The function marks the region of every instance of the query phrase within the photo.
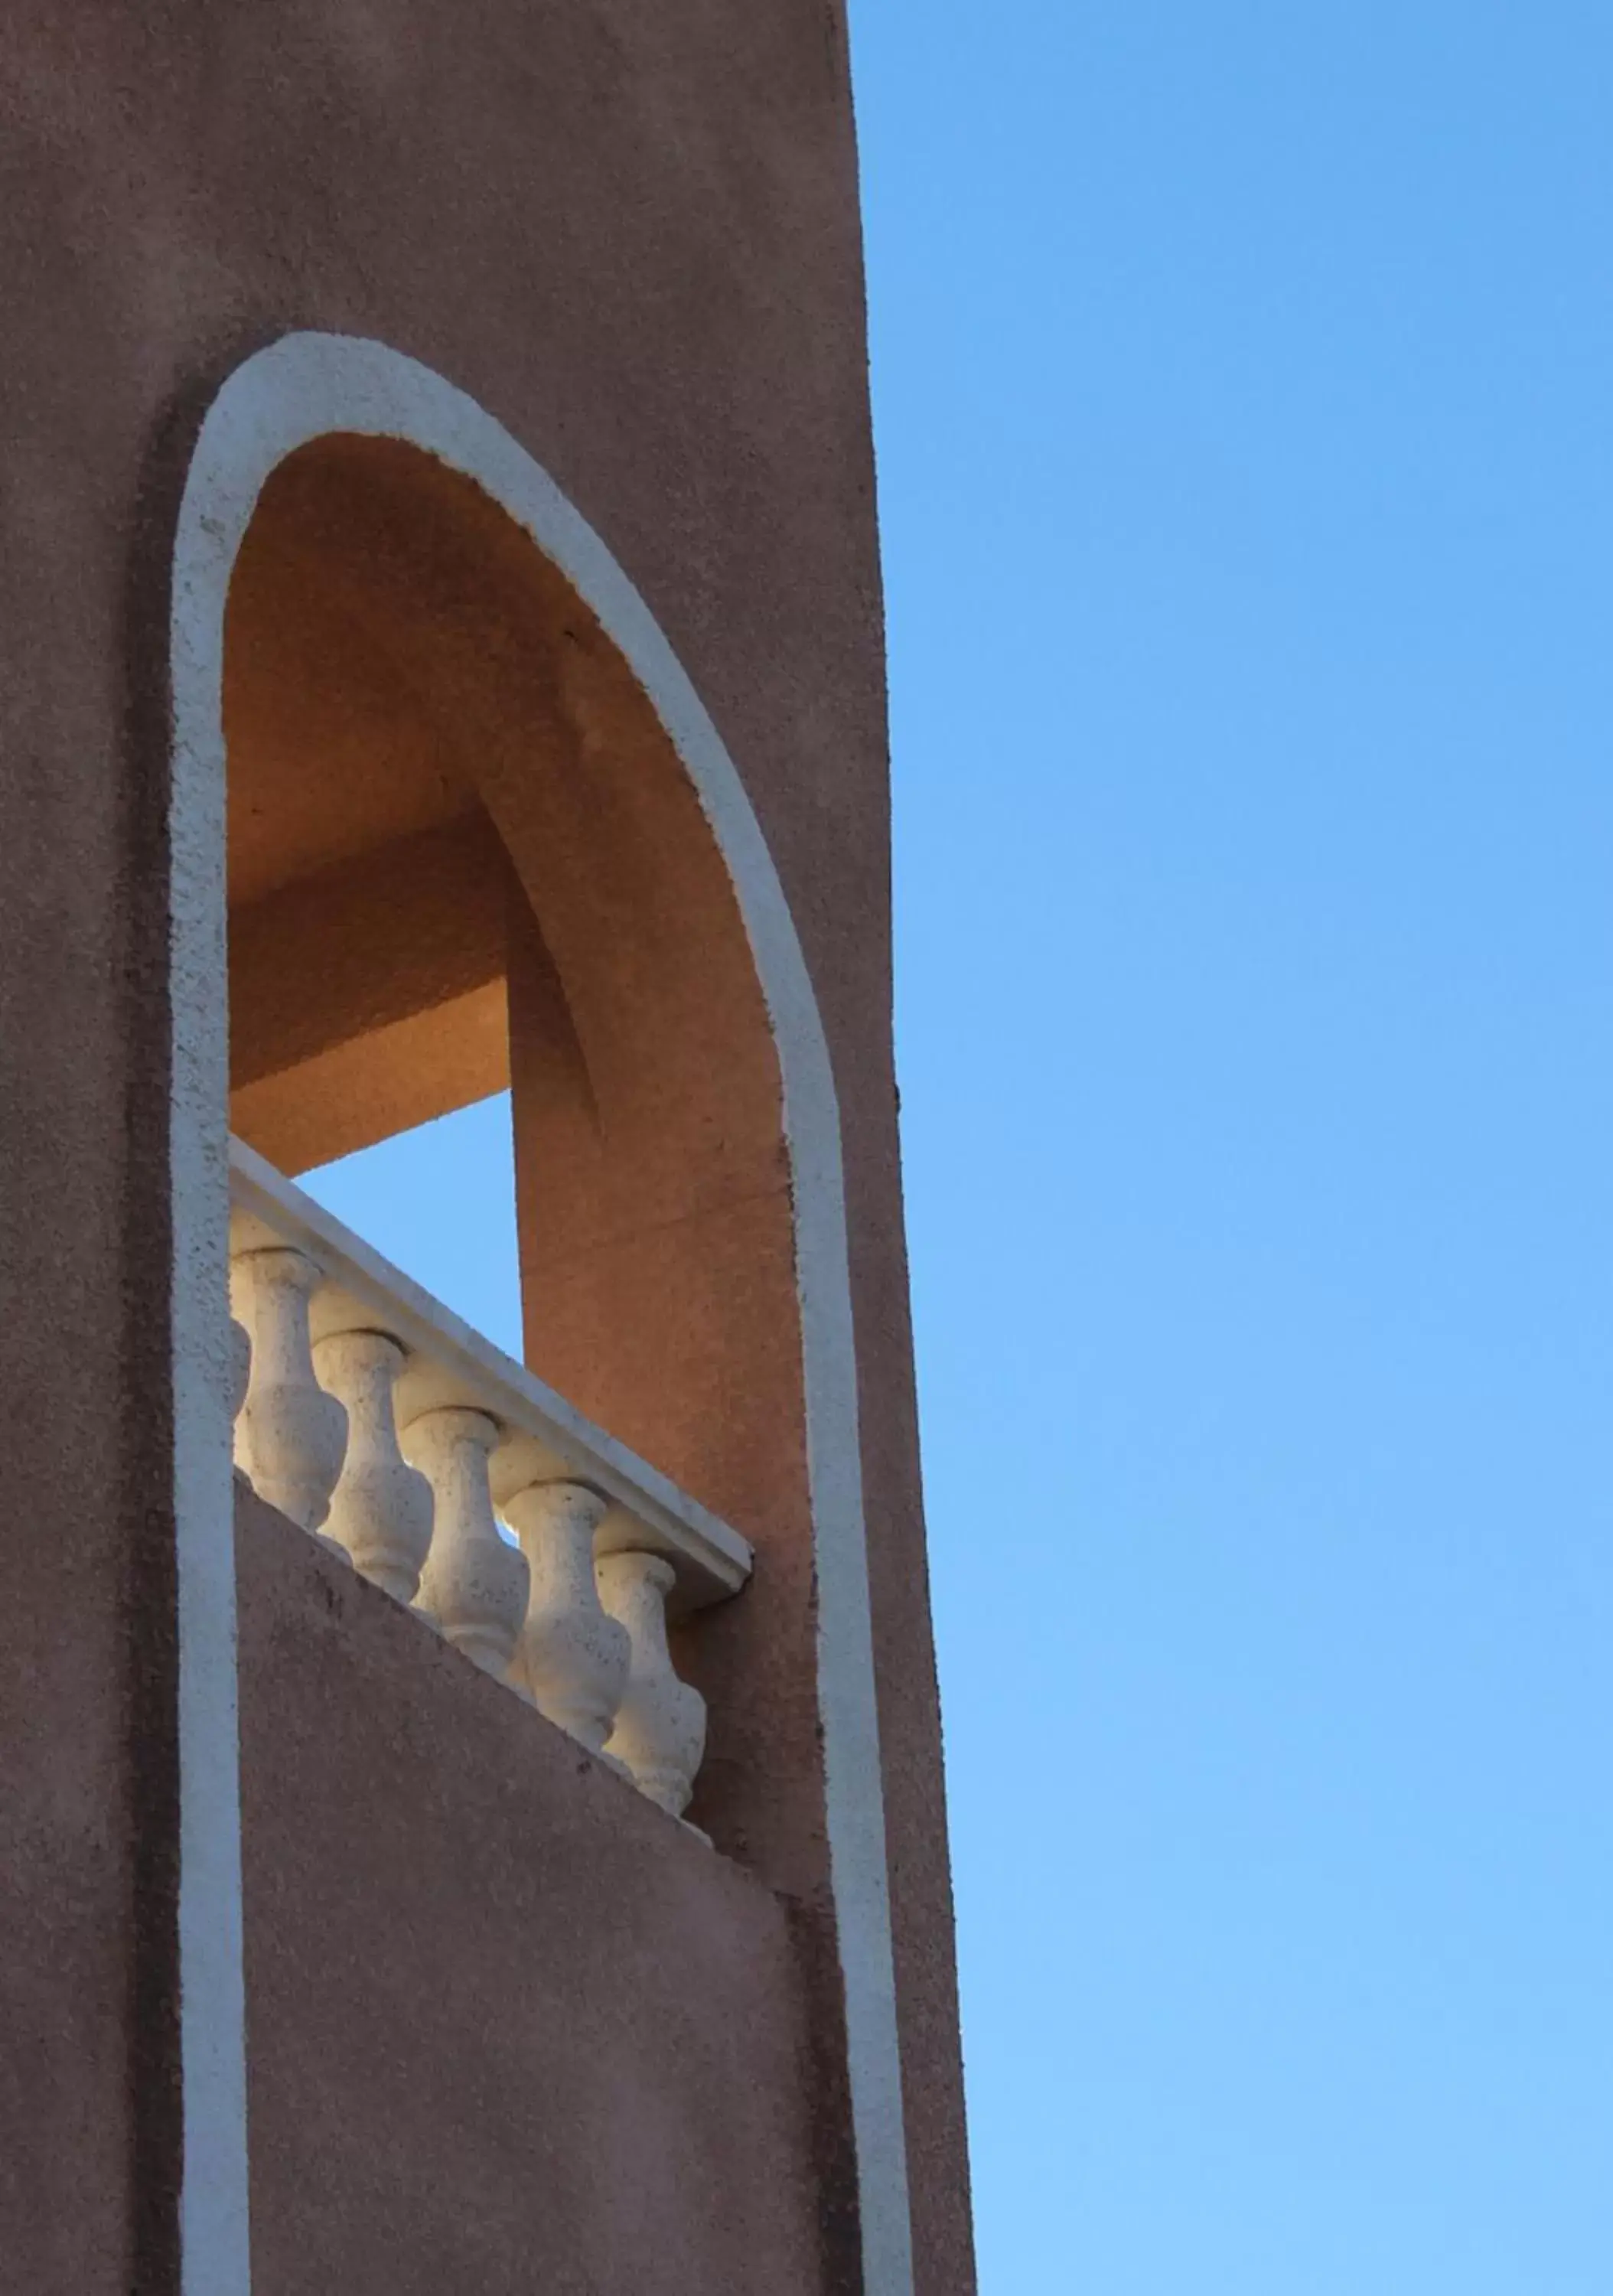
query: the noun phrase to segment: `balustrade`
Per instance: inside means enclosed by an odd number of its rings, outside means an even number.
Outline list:
[[[231,1146],[233,1354],[237,1467],[261,1496],[428,1624],[675,1818],[687,1807],[705,1744],[706,1705],[672,1668],[666,1630],[669,1607],[690,1611],[734,1595],[749,1578],[753,1560],[747,1542],[443,1308],[242,1143]]]

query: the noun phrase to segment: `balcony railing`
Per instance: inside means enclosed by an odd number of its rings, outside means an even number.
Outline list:
[[[478,1666],[504,1682],[676,1818],[687,1805],[705,1745],[705,1702],[672,1669],[666,1620],[733,1596],[748,1580],[754,1558],[746,1539],[599,1429],[397,1270],[242,1143],[231,1142],[231,1279],[237,1358],[236,1465],[260,1496],[435,1628]]]

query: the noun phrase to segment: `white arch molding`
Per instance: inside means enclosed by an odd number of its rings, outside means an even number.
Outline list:
[[[383,437],[410,443],[478,483],[574,585],[635,675],[683,762],[730,873],[769,1013],[782,1080],[785,1131],[792,1165],[807,1447],[818,1595],[817,1667],[831,1874],[845,1997],[865,2296],[912,2296],[913,2270],[839,1111],[826,1038],[802,951],[774,863],[733,759],[647,605],[603,544],[534,458],[471,398],[430,370],[373,340],[299,332],[252,356],[224,384],[200,430],[181,504],[173,565],[171,858],[173,1341],[181,1797],[180,1952],[184,2145],[181,2217],[184,2296],[249,2296],[250,2275],[237,1691],[227,1300],[227,1000],[225,984],[225,759],[222,718],[225,608],[232,569],[265,482],[287,455],[331,431]]]

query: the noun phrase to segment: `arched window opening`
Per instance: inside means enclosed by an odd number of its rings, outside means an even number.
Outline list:
[[[246,2284],[246,2150],[237,1745],[274,1726],[274,1647],[263,1646],[238,1741],[237,1574],[228,1538],[230,1347],[225,1247],[279,1257],[280,1324],[336,1356],[352,1402],[333,1446],[389,1483],[378,1395],[390,1381],[400,1422],[438,1419],[438,1488],[463,1494],[520,1423],[514,1467],[606,1501],[605,1513],[677,1552],[692,1606],[672,1633],[679,1670],[706,1693],[712,1729],[692,1817],[782,1892],[842,2011],[864,2280],[883,2292],[911,2288],[911,2248],[839,1110],[825,1032],[779,874],[735,765],[648,607],[598,537],[518,441],[461,390],[379,342],[302,332],[256,353],[226,382],[200,430],[176,536],[172,604],[171,1197],[182,1856],[179,1908],[185,2093],[185,2239],[219,2286]],[[507,1363],[295,1185],[292,1178],[508,1086],[511,1097],[525,1367]],[[222,994],[225,746],[231,836],[230,1012]],[[317,1449],[322,1406],[294,1381],[280,1398]],[[742,1601],[720,1599],[743,1580],[750,1540],[758,1578]],[[397,1324],[403,1366],[375,1345]]]
[[[322,1283],[285,1262],[261,1168],[237,1210],[242,1320],[253,1324],[261,1369],[242,1415],[242,1453],[260,1488],[401,1595],[422,1553],[416,1603],[488,1669],[528,1687],[598,1749],[607,1707],[619,1751],[633,1691],[604,1680],[544,1690],[543,1639],[600,1640],[599,1622],[520,1626],[512,1585],[491,1625],[463,1588],[498,1570],[485,1499],[464,1501],[452,1533],[467,1558],[454,1587],[443,1541],[448,1491],[483,1476],[557,1604],[593,1606],[577,1577],[577,1542],[595,1532],[601,1598],[651,1637],[633,1652],[660,1739],[634,1761],[653,1798],[684,1807],[696,1726],[659,1648],[658,1596],[667,1597],[674,1653],[714,1710],[707,1796],[722,1826],[725,1793],[749,1845],[810,1837],[782,1780],[810,1784],[810,1763],[764,1761],[774,1816],[758,1841],[757,1755],[777,1734],[776,1690],[745,1656],[746,1636],[708,1617],[745,1578],[745,1542],[772,1543],[776,1597],[798,1612],[802,1664],[809,1658],[809,1548],[790,1183],[773,1032],[731,882],[667,731],[594,615],[523,533],[470,480],[401,442],[332,433],[290,455],[266,480],[238,554],[227,600],[223,696],[227,764],[231,1132],[283,1183],[347,1159],[345,1225],[373,1246],[361,1187],[367,1152],[509,1094],[524,1363],[596,1431],[677,1486],[699,1548],[711,1509],[730,1560],[695,1551],[621,1586],[632,1533],[594,1459],[572,1469],[547,1437],[517,1442],[492,1388],[471,1390],[466,1359],[445,1407],[394,1313],[391,1356],[350,1327],[385,1317],[328,1265],[333,1246],[310,1227],[299,1242],[326,1269]],[[268,1459],[290,1420],[261,1384],[307,1315],[313,1374],[348,1410],[348,1447],[323,1397],[303,1396],[295,1476]],[[438,1530],[426,1549],[422,1496],[405,1462],[434,1483]],[[401,1543],[371,1520],[384,1505],[420,1518]],[[556,1678],[595,1659],[560,1651]],[[369,1481],[352,1488],[362,1433]],[[561,1521],[558,1488],[582,1492]],[[393,1458],[389,1390],[405,1457]]]
[[[679,1629],[679,1666],[708,1693],[713,1727],[693,1815],[792,1901],[810,1956],[838,1971],[865,2281],[911,2288],[911,2251],[838,1101],[823,1022],[774,862],[724,741],[623,568],[515,439],[454,386],[376,341],[303,332],[248,357],[206,414],[180,507],[172,592],[172,1344],[179,1652],[186,2243],[218,2284],[245,2285],[245,2068],[236,1746],[275,1730],[275,1644],[260,1639],[240,1739],[235,1568],[228,1538],[230,1344],[224,1254],[241,1220],[271,1252],[300,1237],[317,1260],[307,1339],[352,1339],[315,1323],[322,1296],[352,1286],[362,1340],[377,1299],[427,1357],[443,1341],[443,1316],[366,1246],[243,1141],[227,1152],[227,1112],[302,1171],[496,1091],[502,1058],[512,1094],[526,1372],[451,1318],[450,1356],[531,1419],[536,1374],[563,1475],[586,1453],[628,1518],[655,1515],[665,1469],[755,1539],[756,1588]],[[234,984],[225,1011],[225,748],[236,830],[265,802],[234,857]],[[671,1546],[703,1520],[715,1569],[724,1525],[672,1491]],[[503,851],[503,965],[497,960],[488,828]],[[323,726],[311,726],[298,679],[327,693]],[[410,1407],[456,1408],[441,1390]],[[465,867],[479,837],[489,870]]]

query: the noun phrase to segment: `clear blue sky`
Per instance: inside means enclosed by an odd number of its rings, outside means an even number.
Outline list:
[[[1613,12],[1588,6],[1144,0],[860,0],[856,24],[893,688],[904,1127],[985,2296],[1609,2296],[1613,2282]],[[454,1283],[400,1181],[401,1238],[366,1194],[332,1201],[451,1297]],[[496,1108],[458,1119],[442,1152],[479,1164],[499,1151]],[[488,1292],[462,1302],[509,1339],[514,1310]]]

